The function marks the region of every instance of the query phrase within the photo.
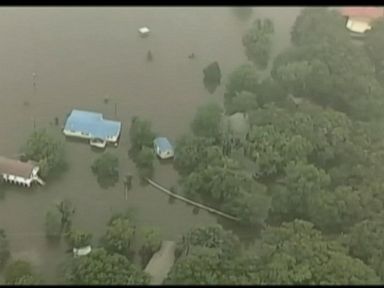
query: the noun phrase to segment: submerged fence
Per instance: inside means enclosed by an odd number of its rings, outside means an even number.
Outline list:
[[[148,183],[152,185],[154,187],[175,198],[202,209],[206,210],[207,211],[221,216],[228,219],[235,221],[240,221],[240,219],[215,209],[196,202],[182,196],[174,193],[163,187],[159,184],[152,180],[148,178],[146,179]]]

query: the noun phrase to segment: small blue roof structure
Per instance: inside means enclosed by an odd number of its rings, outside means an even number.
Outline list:
[[[154,140],[154,144],[158,147],[159,147],[160,151],[173,151],[173,147],[169,141],[166,137],[159,137]]]
[[[121,122],[108,120],[103,119],[103,115],[100,113],[78,110],[74,109],[67,118],[64,130],[83,133],[90,136],[92,138],[99,138],[105,140],[110,137],[115,137],[119,135],[121,130]]]

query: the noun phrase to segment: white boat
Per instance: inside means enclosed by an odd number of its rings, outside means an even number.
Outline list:
[[[139,34],[143,37],[145,37],[149,35],[150,31],[151,30],[147,27],[142,27],[138,29]]]
[[[94,138],[90,139],[90,145],[94,147],[101,148],[105,148],[107,143],[106,140],[105,140],[98,138]]]

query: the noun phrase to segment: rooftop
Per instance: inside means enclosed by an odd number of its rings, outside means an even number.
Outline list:
[[[160,150],[164,151],[167,150],[173,150],[173,147],[169,141],[166,137],[159,137],[154,140],[154,144],[160,148]]]
[[[367,18],[371,20],[372,20],[383,17],[384,15],[384,8],[382,7],[367,7],[369,6],[363,7],[353,7],[349,6],[351,7],[344,7],[340,9],[341,14],[344,16],[350,17]]]
[[[0,174],[5,174],[17,176],[25,178],[29,178],[31,176],[33,168],[37,166],[32,163],[33,162],[24,162],[17,160],[7,158],[0,156]]]
[[[90,137],[95,138],[99,138],[105,140],[109,137],[114,137],[119,135],[121,128],[121,122],[108,120],[103,119],[103,115],[100,113],[78,110],[74,109],[71,113],[67,119],[64,129],[71,131],[78,132],[90,135]]]

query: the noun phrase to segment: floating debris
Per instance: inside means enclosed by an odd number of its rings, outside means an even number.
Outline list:
[[[138,31],[141,37],[143,37],[143,38],[148,36],[150,32],[150,29],[147,27],[142,27],[138,29]]]
[[[193,53],[192,53],[187,57],[190,59],[194,59],[195,58],[195,54]]]

